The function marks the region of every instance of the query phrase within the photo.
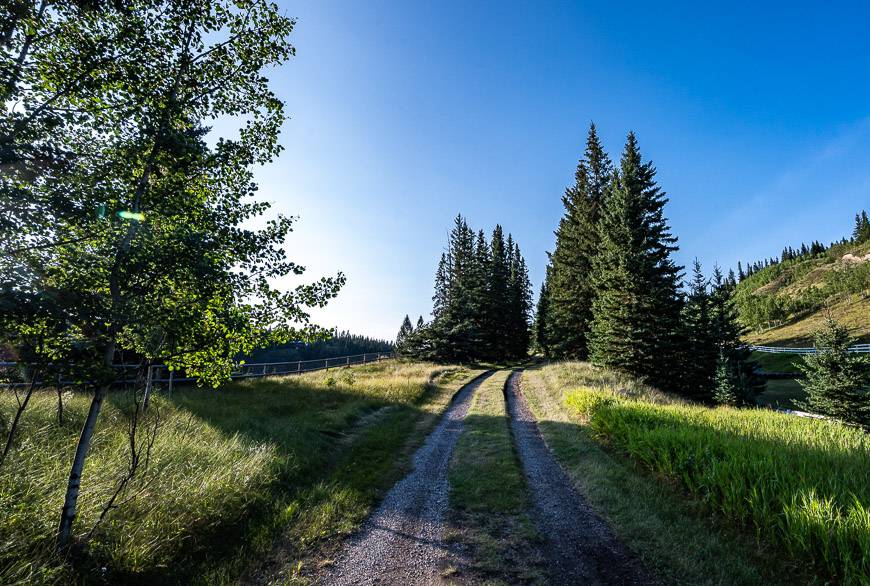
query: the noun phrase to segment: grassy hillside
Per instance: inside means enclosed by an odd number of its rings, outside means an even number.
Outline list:
[[[806,572],[838,582],[860,584],[870,571],[870,514],[870,443],[865,433],[835,422],[800,418],[765,410],[702,407],[686,404],[622,377],[581,363],[563,363],[532,371],[524,387],[540,420],[545,438],[592,503],[608,517],[618,534],[644,557],[668,582],[749,584],[810,583]]]
[[[844,260],[844,256],[850,254],[858,258],[870,253],[870,242],[861,245],[843,244],[832,246],[824,254],[784,261],[761,270],[739,282],[735,295],[741,320],[751,331],[745,336],[749,343],[768,345],[799,346],[811,345],[814,332],[820,327],[828,311],[860,341],[870,341],[870,261],[866,260],[859,262]]]
[[[348,369],[232,383],[217,391],[185,388],[169,398],[157,397],[145,425],[159,414],[160,428],[148,468],[135,479],[121,499],[125,504],[111,513],[76,558],[75,570],[54,555],[54,531],[76,438],[89,405],[86,395],[65,394],[65,419],[62,425],[56,420],[54,392],[37,393],[26,412],[15,448],[0,477],[0,584],[79,581],[127,583],[230,582],[249,569],[250,560],[265,556],[278,538],[280,555],[268,555],[271,567],[258,571],[268,575],[299,571],[297,563],[327,538],[353,530],[382,492],[400,477],[414,443],[462,384],[479,372],[422,363],[387,362]],[[118,392],[105,406],[84,475],[76,530],[79,538],[90,530],[126,466],[130,395]],[[0,431],[4,430],[16,401],[10,393],[0,394]]]

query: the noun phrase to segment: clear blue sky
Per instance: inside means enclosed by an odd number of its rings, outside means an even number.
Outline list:
[[[627,130],[636,131],[643,154],[657,164],[659,182],[672,199],[666,210],[681,248],[677,258],[685,266],[697,255],[706,267],[779,254],[784,244],[837,239],[850,231],[855,210],[870,207],[870,14],[866,3],[781,3],[613,2],[353,1],[307,0],[282,3],[282,9],[299,20],[293,40],[298,56],[270,74],[291,116],[281,134],[286,150],[275,164],[258,172],[262,195],[285,213],[302,216],[288,243],[291,258],[308,266],[307,279],[343,270],[349,283],[330,307],[315,314],[320,324],[392,339],[405,313],[429,315],[434,269],[453,216],[463,212],[473,226],[490,230],[498,222],[519,239],[537,292],[561,211],[560,195],[571,180],[589,122],[594,120],[611,155],[617,159]]]

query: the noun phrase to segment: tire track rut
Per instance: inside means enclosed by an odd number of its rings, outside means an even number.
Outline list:
[[[616,537],[607,525],[575,490],[570,479],[558,463],[546,444],[518,384],[519,372],[513,372],[505,388],[505,395],[517,453],[522,463],[533,502],[533,515],[539,531],[545,540],[545,548],[552,584],[617,585],[654,583],[637,558]]]
[[[414,455],[412,472],[393,486],[377,509],[365,522],[359,532],[348,540],[335,562],[320,579],[318,583],[333,585],[381,584],[428,585],[441,583],[441,570],[452,553],[443,541],[444,515],[448,503],[449,487],[447,475],[448,464],[475,391],[485,379],[494,373],[488,372],[465,385],[454,397],[437,426]]]

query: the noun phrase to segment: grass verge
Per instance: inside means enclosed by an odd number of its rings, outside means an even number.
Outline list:
[[[510,372],[500,371],[488,379],[478,388],[450,463],[449,477],[451,486],[449,519],[451,540],[459,544],[469,563],[457,569],[456,577],[463,583],[488,584],[545,584],[546,569],[539,545],[540,539],[528,514],[531,505],[521,466],[514,451],[503,391]]]
[[[97,529],[74,568],[53,554],[54,534],[69,465],[89,400],[86,396],[66,393],[63,426],[56,420],[54,392],[37,393],[24,415],[16,446],[0,475],[0,583],[63,582],[170,583],[193,582],[223,583],[235,581],[255,559],[267,553],[280,534],[283,556],[276,568],[299,572],[299,562],[324,539],[350,531],[363,519],[380,494],[400,476],[413,436],[436,418],[453,393],[478,372],[418,363],[390,362],[341,370],[233,383],[217,391],[190,389],[177,391],[171,399],[156,397],[148,421],[159,413],[160,424],[149,467],[131,483],[119,508]],[[126,394],[113,394],[103,412],[84,473],[76,530],[79,541],[90,528],[126,468],[130,400]],[[0,395],[0,425],[4,430],[16,401],[9,393]]]
[[[565,400],[577,387],[608,388],[619,397],[631,397],[653,405],[682,405],[680,401],[647,387],[634,383],[630,378],[579,363],[563,363],[526,370],[521,381],[522,390],[537,419],[544,438],[583,496],[609,523],[619,538],[641,557],[648,568],[667,584],[781,584],[812,583],[813,579],[803,560],[787,557],[780,549],[756,540],[754,533],[723,523],[714,506],[700,498],[689,496],[677,480],[663,475],[652,474],[637,461],[601,443],[586,419],[576,409],[566,405]]]
[[[606,390],[576,389],[568,395],[565,402],[587,420],[593,433],[632,457],[654,472],[679,483],[730,523],[751,528],[760,539],[778,545],[794,559],[803,561],[828,577],[843,583],[859,583],[870,575],[870,474],[870,442],[863,432],[835,422],[794,417],[762,409],[709,408],[690,405],[658,405],[619,397]]]

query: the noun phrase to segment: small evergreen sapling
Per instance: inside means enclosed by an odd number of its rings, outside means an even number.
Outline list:
[[[832,417],[870,430],[870,358],[864,355],[847,352],[851,342],[847,329],[828,316],[825,326],[816,334],[815,343],[816,353],[805,355],[802,364],[797,365],[806,377],[801,383],[808,395],[807,401],[801,406],[811,411]]]

